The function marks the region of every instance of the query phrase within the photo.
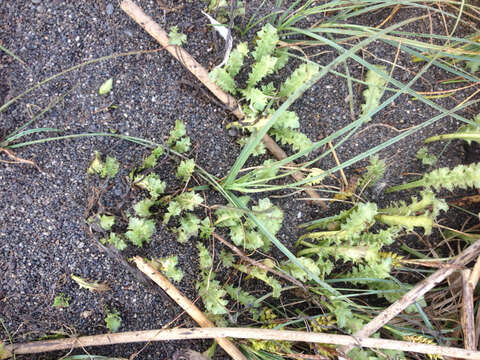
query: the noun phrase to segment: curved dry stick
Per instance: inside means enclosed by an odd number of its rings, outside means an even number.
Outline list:
[[[426,293],[453,273],[458,270],[458,266],[464,266],[476,258],[480,252],[480,240],[478,240],[453,260],[449,264],[454,266],[445,267],[438,270],[415,286],[402,297],[380,313],[360,330],[354,333],[354,336],[362,338],[370,336],[391,320],[406,308],[412,304]],[[345,354],[355,346],[348,346],[341,349]]]
[[[123,0],[120,5],[123,11],[128,15],[156,40],[175,58],[218,98],[224,105],[226,105],[239,120],[243,119],[244,115],[240,107],[235,98],[225,92],[217,85],[209,79],[207,70],[200,64],[187,52],[181,47],[169,44],[169,38],[166,32],[149,16],[138,6],[132,0]],[[268,150],[279,160],[287,159],[287,155],[270,136],[266,134],[262,139],[262,141]],[[321,199],[317,192],[308,188],[304,190],[315,202],[320,204],[323,208],[327,208],[325,204]],[[291,175],[296,181],[300,181],[304,179],[303,174],[297,171]],[[292,163],[289,163],[290,166],[296,166]]]
[[[359,346],[369,348],[398,350],[426,354],[434,354],[456,358],[480,360],[480,352],[465,350],[460,348],[448,347],[402,341],[372,338],[357,338],[353,336],[310,332],[266,329],[246,328],[178,328],[176,329],[169,329],[149,330],[87,336],[75,338],[61,339],[31,342],[22,344],[4,345],[3,352],[0,352],[0,359],[6,359],[14,355],[30,354],[84,347],[127,343],[161,341],[222,338],[253,339],[301,342],[331,344],[347,346]]]

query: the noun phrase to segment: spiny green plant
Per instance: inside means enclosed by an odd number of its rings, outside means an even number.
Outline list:
[[[55,307],[62,308],[69,307],[70,305],[71,298],[67,296],[63,293],[61,293],[55,297],[54,300],[53,305],[51,305]]]
[[[398,263],[398,256],[391,253],[381,252],[382,247],[389,245],[404,231],[412,231],[417,227],[423,228],[426,234],[429,234],[440,211],[445,211],[449,208],[444,201],[436,198],[432,191],[423,191],[421,200],[414,197],[409,205],[404,202],[394,203],[389,208],[379,209],[375,203],[360,203],[349,209],[345,210],[334,216],[313,221],[302,225],[307,231],[322,230],[307,233],[301,236],[297,244],[304,248],[297,253],[298,257],[316,258],[316,262],[310,262],[310,266],[318,266],[317,272],[323,277],[331,274],[334,269],[334,262],[340,261],[344,264],[351,264],[351,270],[339,278],[356,285],[365,285],[378,295],[392,302],[402,296],[410,287],[391,277],[394,262]],[[332,310],[336,314],[338,322],[340,317],[344,318],[343,324],[353,331],[352,322],[347,320],[344,313],[336,308]],[[411,306],[408,311],[416,311],[415,306]],[[379,230],[373,231],[374,225],[378,225]],[[313,239],[316,243],[309,242],[304,239]],[[335,304],[336,307],[345,305]],[[346,312],[350,314],[347,306]]]
[[[466,189],[471,187],[480,188],[480,163],[475,163],[468,165],[459,165],[451,169],[445,167],[437,169],[423,175],[421,179],[404,184],[391,187],[386,192],[390,192],[410,189],[418,187],[431,188],[436,190],[445,189],[451,191],[455,188]]]
[[[302,64],[295,70],[278,89],[271,82],[261,85],[264,79],[283,68],[288,60],[288,53],[284,50],[275,49],[279,39],[276,28],[267,23],[257,34],[256,48],[250,53],[254,61],[249,73],[245,88],[238,88],[235,78],[242,68],[245,59],[249,54],[247,43],[240,43],[232,52],[228,61],[224,67],[214,69],[209,76],[224,90],[234,95],[240,94],[246,101],[243,107],[245,117],[242,121],[231,124],[247,131],[252,132],[264,126],[274,112],[275,102],[286,99],[318,72],[320,66],[310,63]],[[312,144],[307,136],[297,131],[300,126],[298,118],[294,112],[286,111],[275,123],[270,130],[270,134],[274,136],[280,143],[291,146],[296,150],[302,150],[307,148]],[[263,149],[259,148],[256,152],[263,153]]]

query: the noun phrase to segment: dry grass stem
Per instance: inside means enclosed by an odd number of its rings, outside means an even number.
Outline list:
[[[243,339],[254,339],[301,342],[330,344],[346,346],[359,346],[367,348],[401,350],[416,353],[446,356],[461,359],[467,359],[480,360],[480,352],[456,348],[394,340],[371,338],[358,338],[354,336],[309,332],[248,328],[179,328],[175,329],[165,329],[137,331],[70,338],[31,342],[22,344],[4,345],[3,351],[0,355],[0,359],[6,359],[14,355],[29,354],[70,349],[74,348],[117,344],[126,343],[179,340],[232,338]]]

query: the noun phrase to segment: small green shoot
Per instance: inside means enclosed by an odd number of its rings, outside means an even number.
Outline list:
[[[89,167],[87,171],[88,174],[98,174],[102,178],[110,177],[108,178],[114,178],[119,169],[119,165],[118,161],[114,158],[107,156],[105,163],[101,160],[101,156],[99,152],[95,150],[95,157]]]
[[[177,240],[180,243],[186,243],[191,237],[195,237],[198,235],[200,220],[195,214],[188,213],[180,219],[180,226],[175,231],[178,233]]]
[[[54,300],[53,304],[52,306],[60,308],[64,308],[69,307],[71,298],[67,296],[63,293],[61,293],[55,297]]]
[[[387,81],[376,72],[370,69],[367,73],[365,81],[367,84],[367,89],[363,91],[365,102],[362,106],[362,112],[361,117],[366,115],[373,110],[379,107],[381,98],[384,92]],[[376,66],[379,72],[385,73],[386,69],[384,66]],[[365,122],[371,121],[371,118],[366,118]]]
[[[113,85],[113,78],[110,78],[104,82],[100,87],[98,91],[98,94],[101,95],[105,95],[109,93],[112,89]]]
[[[179,165],[177,169],[177,173],[176,176],[181,179],[185,182],[187,182],[190,178],[194,171],[195,167],[195,161],[192,159],[188,159],[186,160],[182,160]]]
[[[213,260],[204,245],[198,242],[197,244],[197,248],[199,252],[199,259],[201,274],[201,280],[197,281],[196,287],[207,311],[208,312],[214,315],[220,315],[228,313],[226,306],[229,302],[224,298],[227,293],[221,286],[219,281],[214,279],[216,274],[211,269],[213,265]]]
[[[122,236],[118,234],[111,232],[107,238],[103,238],[99,241],[104,244],[108,244],[112,245],[116,248],[121,251],[127,248],[127,244]]]
[[[112,226],[113,226],[115,221],[115,217],[114,216],[104,215],[100,215],[99,217],[100,221],[100,225],[102,229],[107,230],[111,230]]]
[[[104,320],[105,320],[106,326],[109,330],[111,332],[117,332],[120,328],[122,323],[122,319],[119,313],[116,309],[112,309],[112,311],[111,311],[106,307],[105,306],[106,316]]]
[[[183,273],[181,269],[177,268],[178,262],[178,256],[174,255],[158,259],[152,259],[150,262],[151,265],[171,280],[180,283],[183,277]]]
[[[134,217],[129,218],[128,230],[125,234],[126,238],[129,240],[135,245],[141,248],[145,242],[150,242],[151,237],[155,231],[155,224],[154,220]]]
[[[432,154],[429,153],[427,148],[426,147],[422,147],[417,151],[416,156],[416,158],[420,160],[421,160],[422,164],[427,166],[431,166],[435,165],[438,160],[436,156]]]
[[[178,26],[172,26],[171,28],[170,26],[169,40],[169,44],[172,45],[180,46],[187,41],[187,37],[185,34],[181,33],[178,32]]]

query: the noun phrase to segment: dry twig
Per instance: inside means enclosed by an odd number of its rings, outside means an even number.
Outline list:
[[[371,338],[358,338],[353,336],[310,332],[247,328],[179,328],[175,329],[169,329],[149,330],[87,336],[82,337],[31,342],[22,344],[4,345],[3,351],[0,355],[0,359],[6,359],[16,354],[30,354],[84,347],[127,343],[161,341],[222,338],[255,339],[330,344],[349,346],[359,346],[369,348],[400,350],[425,354],[434,354],[456,358],[480,360],[480,352],[456,348],[394,340]]]
[[[463,298],[462,303],[462,315],[461,320],[464,337],[464,345],[465,349],[470,350],[475,350],[475,335],[474,320],[473,297],[473,289],[472,284],[469,280],[471,276],[472,271],[469,269],[465,269],[461,271],[462,281]]]

